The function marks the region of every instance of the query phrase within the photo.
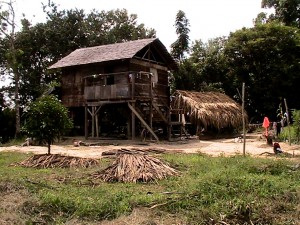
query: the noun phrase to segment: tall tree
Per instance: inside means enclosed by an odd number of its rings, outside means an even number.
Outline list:
[[[197,75],[196,82],[195,86],[197,91],[224,91],[229,83],[227,79],[228,77],[224,75],[227,73],[227,68],[225,64],[224,53],[224,48],[227,41],[226,37],[219,37],[217,38],[211,39],[206,43],[204,43],[200,40],[196,40],[193,44],[190,51],[190,56],[189,60],[191,60],[193,65],[196,67]]]
[[[175,22],[176,33],[178,36],[177,40],[173,43],[171,45],[171,55],[176,59],[180,61],[184,58],[184,54],[188,52],[189,50],[189,40],[190,42],[189,34],[190,30],[189,28],[190,24],[188,19],[183,11],[179,10],[177,13],[176,17]]]
[[[300,33],[299,29],[274,23],[268,23],[270,24],[258,25],[253,28],[239,30],[231,34],[225,48],[225,56],[227,60],[228,74],[233,79],[231,91],[234,93],[236,88],[240,88],[242,83],[245,82],[247,86],[248,105],[247,110],[252,118],[261,118],[266,115],[272,117],[276,112],[280,97],[288,99],[291,108],[300,108],[298,97],[300,93],[299,85],[300,79],[299,73],[300,69]]]
[[[20,133],[20,112],[19,97],[20,75],[20,65],[18,61],[18,56],[22,55],[22,51],[16,47],[16,17],[14,7],[14,2],[11,0],[7,1],[0,1],[0,35],[6,39],[6,42],[2,42],[2,44],[8,46],[1,52],[5,54],[1,57],[6,59],[4,63],[5,65],[0,69],[4,69],[3,73],[10,75],[13,81],[14,85],[14,99],[16,119],[16,124],[15,137]]]
[[[262,7],[265,8],[273,8],[275,9],[275,13],[274,13],[269,16],[269,20],[276,20],[283,23],[288,26],[294,26],[300,28],[300,0],[262,0]]]

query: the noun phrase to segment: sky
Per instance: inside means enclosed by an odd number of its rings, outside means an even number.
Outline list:
[[[84,9],[86,14],[93,9],[100,11],[104,10],[121,9],[126,8],[129,14],[137,14],[138,18],[138,23],[144,23],[147,28],[152,28],[156,30],[156,35],[169,50],[171,44],[177,39],[174,25],[177,12],[181,10],[185,12],[186,16],[190,23],[190,32],[189,34],[191,42],[200,39],[205,42],[209,39],[222,36],[228,36],[230,32],[233,32],[244,27],[253,27],[253,18],[256,18],[257,14],[265,10],[261,8],[261,0],[147,0],[149,1],[141,0],[53,0],[59,7],[59,9]],[[16,8],[19,15],[24,13],[26,18],[30,18],[33,23],[38,22],[43,22],[45,18],[41,3],[47,4],[49,0],[16,0]]]

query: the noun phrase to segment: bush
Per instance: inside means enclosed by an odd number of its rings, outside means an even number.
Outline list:
[[[68,111],[59,101],[54,95],[50,95],[48,96],[44,96],[34,102],[30,104],[29,109],[26,116],[26,121],[24,129],[31,137],[42,143],[46,143],[48,146],[48,154],[50,154],[50,146],[54,141],[55,139],[59,139],[65,132],[73,126],[72,122],[68,116]]]

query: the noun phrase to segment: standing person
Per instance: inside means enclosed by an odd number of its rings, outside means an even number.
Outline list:
[[[281,121],[281,120],[277,122],[276,127],[276,137],[278,137],[280,135],[282,126]]]
[[[264,117],[263,124],[262,125],[265,129],[265,137],[268,137],[268,129],[270,125],[270,123],[268,117]]]

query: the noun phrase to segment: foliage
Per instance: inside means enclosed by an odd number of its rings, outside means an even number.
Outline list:
[[[128,14],[127,10],[121,9],[99,12],[95,10],[87,13],[80,9],[60,10],[57,5],[50,1],[49,4],[42,7],[46,17],[46,23],[38,23],[33,25],[24,17],[21,22],[22,24],[20,31],[16,33],[16,47],[20,53],[17,58],[18,65],[18,69],[20,73],[20,87],[19,91],[20,97],[20,104],[24,107],[27,103],[32,101],[39,97],[45,90],[49,82],[60,82],[60,72],[50,73],[47,68],[52,64],[76,49],[80,48],[139,39],[142,38],[155,37],[155,30],[146,28],[144,24],[137,23],[137,15],[133,14]],[[4,38],[0,40],[0,68],[4,68],[7,64],[6,51],[9,47],[8,39]],[[8,91],[11,98],[13,93],[9,88]],[[60,94],[57,89],[55,94]]]
[[[300,139],[300,110],[293,110],[292,115],[293,122],[292,126],[294,129],[294,135],[297,143],[299,143]]]
[[[18,59],[23,52],[17,48],[16,43],[16,18],[14,6],[14,1],[11,0],[7,1],[0,1],[0,39],[3,35],[6,40],[4,41],[1,40],[1,47],[6,47],[1,50],[2,56],[0,56],[0,67],[1,71],[0,76],[3,72],[2,70],[6,71],[6,74],[10,75],[13,82],[13,96],[15,111],[15,137],[18,137],[20,133],[21,120],[20,119],[20,105],[19,96],[20,78],[21,74],[20,70],[20,64],[18,61]]]
[[[175,177],[149,184],[103,183],[97,180],[91,180],[89,175],[108,166],[108,161],[103,160],[99,167],[86,169],[47,169],[37,170],[33,168],[9,167],[8,166],[29,156],[22,153],[1,153],[0,162],[0,194],[9,194],[8,190],[16,190],[23,189],[28,190],[31,195],[21,206],[22,210],[21,218],[29,222],[42,221],[46,224],[65,224],[73,220],[83,224],[96,223],[106,219],[112,219],[131,213],[134,208],[146,207],[154,223],[155,217],[161,215],[160,219],[167,217],[177,220],[182,219],[182,224],[215,224],[219,223],[230,224],[299,224],[299,210],[294,210],[299,207],[300,197],[299,189],[300,171],[297,165],[299,158],[295,158],[291,161],[284,159],[266,159],[237,156],[233,157],[210,157],[199,154],[168,154],[161,157],[182,172],[181,176]],[[149,211],[150,206],[157,206]]]
[[[284,127],[281,132],[279,136],[280,140],[283,141],[288,141],[290,137],[291,138],[291,142],[299,144],[300,140],[300,110],[293,110],[292,113],[292,117],[293,123],[289,126]]]
[[[6,143],[7,142],[11,139],[14,138],[15,132],[15,111],[12,109],[6,107],[2,110],[0,106],[0,125],[1,123],[0,130],[0,144]]]
[[[176,15],[175,25],[176,31],[176,33],[178,36],[177,40],[173,43],[171,45],[171,55],[176,59],[180,61],[184,58],[184,54],[188,52],[189,50],[189,31],[190,33],[189,25],[190,27],[189,21],[186,16],[184,12],[181,10],[179,10]]]
[[[26,115],[26,121],[24,129],[30,137],[35,138],[37,141],[48,144],[48,154],[50,154],[50,146],[55,140],[60,138],[64,133],[66,131],[72,127],[72,122],[68,116],[68,112],[66,108],[61,104],[55,96],[51,95],[47,95],[40,98],[34,102],[29,105],[29,109]]]
[[[299,72],[300,68],[299,60],[300,58],[300,36],[299,29],[274,23],[267,24],[258,25],[253,28],[244,28],[233,33],[229,37],[224,50],[224,57],[226,58],[228,71],[227,75],[232,81],[232,85],[225,91],[232,96],[236,93],[236,89],[242,87],[242,82],[246,83],[247,103],[246,110],[251,117],[259,120],[264,116],[268,115],[274,121],[276,107],[279,103],[280,99],[284,98],[288,99],[290,108],[295,108],[299,107],[299,103],[298,99],[299,93],[299,88],[297,84],[300,82]]]
[[[192,45],[190,49],[190,56],[182,61],[179,67],[179,71],[174,74],[175,80],[174,84],[176,88],[175,89],[183,90],[204,91],[212,91],[223,92],[228,86],[230,87],[232,83],[226,75],[227,70],[225,62],[224,53],[224,47],[227,41],[225,37],[218,37],[220,38],[211,39],[206,43],[204,43],[200,40],[196,40]]]
[[[269,17],[269,21],[278,21],[283,23],[288,26],[294,26],[300,28],[300,1],[298,0],[262,0],[262,7],[265,8],[273,8],[275,9],[275,13],[271,14]]]

